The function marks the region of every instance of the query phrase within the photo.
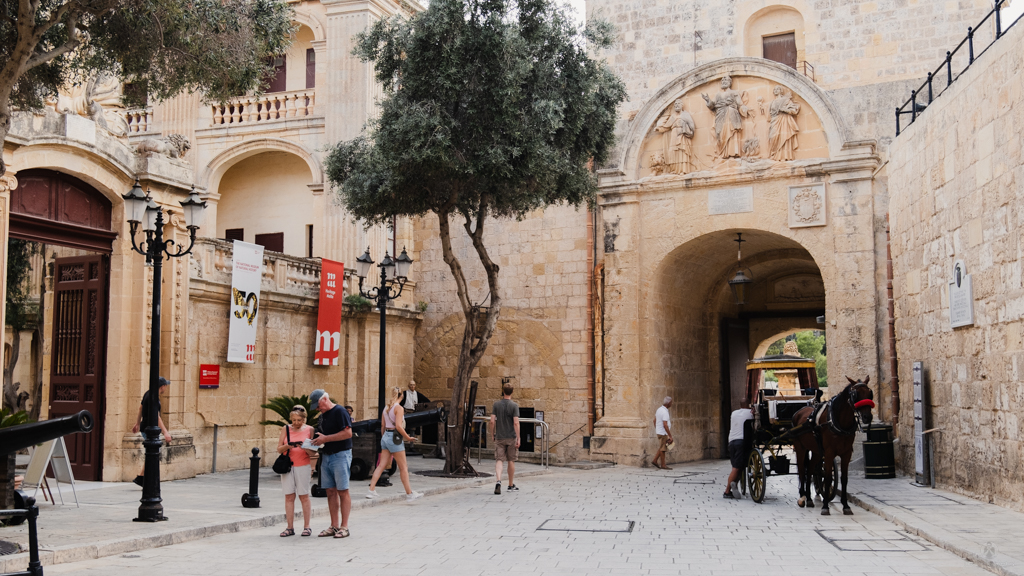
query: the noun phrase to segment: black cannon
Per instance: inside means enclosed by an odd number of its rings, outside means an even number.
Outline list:
[[[7,455],[22,449],[74,433],[92,431],[94,424],[93,416],[87,411],[83,410],[77,414],[40,422],[31,423],[0,429],[0,455]],[[43,576],[43,569],[39,558],[37,528],[38,509],[34,499],[19,491],[15,495],[15,509],[7,510],[0,510],[0,517],[9,518],[8,522],[16,524],[28,519],[29,551],[29,564],[26,571],[9,573],[0,576]]]
[[[74,433],[92,431],[94,424],[93,416],[85,409],[76,414],[44,421],[24,424],[0,429],[0,455],[4,455],[63,436]]]

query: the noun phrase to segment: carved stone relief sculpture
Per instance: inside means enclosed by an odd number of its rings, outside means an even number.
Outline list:
[[[802,186],[793,186],[789,188],[789,228],[795,228],[827,225],[825,205],[826,200],[825,191],[825,184],[815,184]]]
[[[667,171],[676,174],[684,174],[694,171],[692,139],[694,135],[695,125],[693,118],[684,108],[683,99],[677,99],[674,103],[671,111],[665,113],[658,121],[655,130],[660,133],[666,133],[663,163],[667,165]],[[652,160],[652,171],[655,165]]]
[[[184,136],[177,134],[170,134],[165,138],[156,139],[150,138],[141,141],[136,147],[136,151],[140,154],[148,154],[152,153],[174,158],[182,158],[191,147],[190,142]]]
[[[769,134],[769,158],[778,161],[789,161],[795,159],[795,152],[798,147],[798,136],[799,130],[796,120],[796,116],[800,110],[800,106],[793,101],[792,94],[786,89],[781,86],[776,86],[772,92],[776,97],[770,107],[771,120]]]
[[[122,103],[123,88],[121,82],[111,74],[105,72],[87,81],[59,90],[56,101],[49,101],[58,114],[74,114],[91,119],[100,127],[117,137],[127,137],[128,128],[124,113],[125,109]]]
[[[744,155],[743,124],[743,118],[748,117],[751,113],[750,109],[743,103],[744,93],[732,89],[732,79],[729,75],[721,79],[721,91],[712,99],[704,92],[702,96],[708,108],[715,112],[715,131],[717,142],[717,156],[724,159],[729,158],[738,158]]]

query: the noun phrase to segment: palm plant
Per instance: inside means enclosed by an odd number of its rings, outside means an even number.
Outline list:
[[[317,409],[311,406],[309,399],[307,395],[299,396],[279,396],[269,399],[268,403],[261,405],[261,408],[270,410],[281,417],[277,420],[264,420],[259,423],[263,425],[285,426],[290,424],[290,414],[292,409],[296,406],[302,406],[306,409],[307,415],[307,424],[316,427],[319,422],[320,413]]]
[[[0,411],[0,428],[5,428],[28,423],[30,419],[29,415],[24,409],[13,413],[10,407],[3,407]]]

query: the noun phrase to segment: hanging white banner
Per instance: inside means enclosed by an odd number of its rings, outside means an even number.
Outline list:
[[[257,331],[257,317],[260,305],[259,300],[263,263],[264,246],[234,240],[233,252],[232,288],[230,302],[228,351],[227,362],[255,363],[255,347]]]

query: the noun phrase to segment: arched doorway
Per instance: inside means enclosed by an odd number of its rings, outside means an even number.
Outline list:
[[[38,322],[50,325],[48,333],[40,328],[42,336],[50,339],[48,367],[49,375],[49,397],[41,399],[48,404],[49,418],[55,418],[87,410],[93,414],[96,425],[91,433],[68,435],[65,440],[76,479],[97,480],[101,479],[102,463],[108,309],[109,259],[117,233],[111,230],[111,202],[94,188],[79,179],[52,170],[35,169],[18,172],[19,185],[11,194],[10,237],[36,243],[35,249],[45,252],[39,262],[52,262],[52,268],[33,272],[50,278],[52,298],[40,296]]]
[[[708,233],[691,240],[671,251],[658,268],[651,289],[651,320],[653,331],[647,376],[651,379],[653,398],[671,396],[676,399],[672,410],[678,438],[684,439],[673,457],[683,461],[714,457],[724,453],[730,411],[740,407],[745,391],[745,366],[764,334],[775,334],[778,326],[815,325],[817,317],[825,314],[825,290],[820,270],[809,252],[794,240],[769,232],[747,229],[728,229]],[[746,304],[738,305],[728,282],[737,272],[737,233],[743,233],[743,258],[739,265],[754,279],[747,289]]]

